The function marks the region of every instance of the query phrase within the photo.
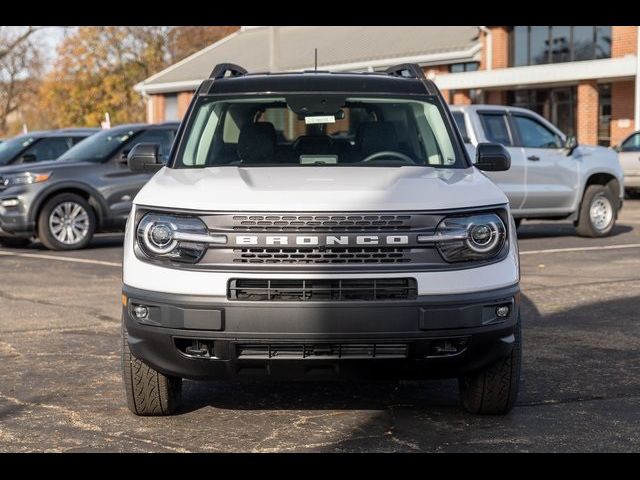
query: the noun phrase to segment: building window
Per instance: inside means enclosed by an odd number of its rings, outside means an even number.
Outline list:
[[[541,115],[559,128],[564,133],[568,135],[574,135],[576,131],[576,87],[559,87],[561,88],[541,89],[533,89],[513,90],[507,92],[507,99],[508,105],[525,108],[533,111]]]
[[[164,98],[164,121],[175,121],[179,120],[178,111],[178,98],[177,94],[167,94]]]
[[[514,26],[510,35],[510,66],[521,66],[598,59],[611,57],[611,26]]]
[[[611,138],[611,84],[600,84],[598,87],[599,100],[598,101],[598,110],[599,114],[598,119],[598,145],[605,146],[610,146]]]
[[[457,73],[471,71],[477,71],[479,68],[479,62],[467,62],[463,63],[458,63],[449,65],[449,69],[450,73]]]

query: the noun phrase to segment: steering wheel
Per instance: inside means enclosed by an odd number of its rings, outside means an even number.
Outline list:
[[[380,158],[387,157],[391,156],[396,158],[410,163],[415,165],[416,163],[412,158],[405,154],[400,152],[392,151],[381,151],[372,154],[361,160],[362,163],[366,162],[370,162]]]

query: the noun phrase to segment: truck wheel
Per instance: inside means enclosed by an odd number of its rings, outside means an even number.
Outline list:
[[[39,239],[45,247],[51,250],[72,250],[84,248],[92,239],[96,226],[96,218],[93,210],[86,200],[78,195],[70,193],[63,193],[55,196],[46,202],[40,213],[38,220],[38,231]]]
[[[603,237],[608,235],[613,228],[617,214],[617,201],[614,195],[606,186],[600,185],[591,185],[586,188],[584,195],[576,228],[578,235],[586,237]]]
[[[506,414],[511,410],[516,400],[519,388],[522,352],[521,341],[521,322],[519,317],[514,330],[515,342],[511,354],[489,366],[470,374],[464,376],[459,379],[459,386],[461,398],[464,409],[470,413],[479,414]]]
[[[15,248],[25,247],[32,243],[31,239],[27,238],[17,237],[0,237],[0,246]]]
[[[142,416],[153,416],[172,415],[177,409],[181,401],[182,378],[167,376],[153,369],[138,359],[131,355],[128,343],[127,333],[123,324],[122,331],[123,340],[122,349],[122,367],[127,405],[132,413]]]

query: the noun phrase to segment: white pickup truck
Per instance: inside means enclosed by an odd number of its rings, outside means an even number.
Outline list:
[[[511,168],[506,171],[486,173],[504,192],[508,197],[513,215],[518,225],[522,219],[573,220],[580,236],[599,237],[608,235],[612,230],[623,201],[623,173],[616,151],[598,146],[578,145],[573,137],[568,137],[541,116],[529,110],[515,107],[488,105],[451,106],[450,107],[471,158],[475,158],[477,144],[489,142],[503,144],[511,155]]]

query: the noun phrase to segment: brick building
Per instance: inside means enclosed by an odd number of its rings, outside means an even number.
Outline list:
[[[291,71],[314,69],[315,48],[318,52],[318,69],[337,71],[372,71],[407,62],[418,63],[436,83],[451,104],[487,103],[522,106],[539,112],[568,134],[575,134],[581,143],[609,145],[618,143],[628,134],[640,128],[640,119],[635,118],[640,107],[635,100],[637,72],[638,26],[478,26],[274,27],[246,27],[136,85],[135,89],[147,99],[148,121],[153,123],[182,118],[199,83],[210,74],[213,65],[223,62],[237,63],[252,72],[267,71]]]

